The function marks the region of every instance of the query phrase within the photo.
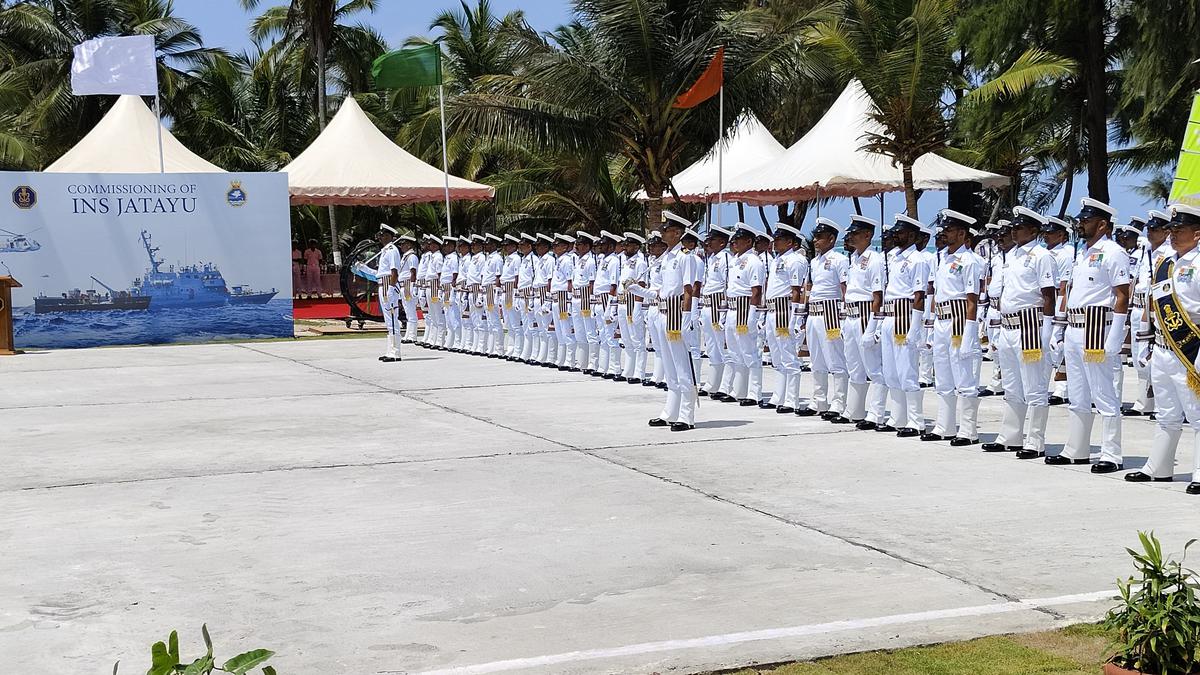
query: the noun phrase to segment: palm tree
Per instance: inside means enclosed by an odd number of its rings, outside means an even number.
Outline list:
[[[727,105],[734,111],[747,107],[761,107],[798,75],[812,73],[811,50],[803,49],[799,28],[813,22],[809,13],[782,28],[765,9],[744,9],[745,0],[574,0],[575,22],[543,37],[520,36],[519,47],[528,54],[515,74],[478,77],[475,88],[455,102],[456,121],[490,138],[504,139],[543,151],[579,154],[586,152],[618,155],[629,161],[630,170],[649,197],[647,221],[656,225],[661,216],[662,196],[670,177],[717,139],[717,100],[686,110],[673,107],[676,99],[694,83],[721,45],[725,48],[725,81]],[[727,115],[727,128],[735,124],[736,114]]]

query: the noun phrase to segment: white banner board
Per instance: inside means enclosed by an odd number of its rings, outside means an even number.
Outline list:
[[[14,292],[15,343],[21,348],[60,348],[293,336],[288,185],[283,173],[211,174],[68,174],[0,172],[0,274],[10,274],[24,285]]]

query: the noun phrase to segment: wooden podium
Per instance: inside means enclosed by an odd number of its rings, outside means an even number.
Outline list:
[[[20,283],[11,276],[0,275],[0,355],[12,355],[21,353],[14,347],[14,333],[12,307],[12,288],[23,287]]]

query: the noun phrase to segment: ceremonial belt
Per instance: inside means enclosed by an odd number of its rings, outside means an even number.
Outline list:
[[[769,300],[769,308],[775,315],[775,331],[777,336],[784,337],[790,335],[790,321],[791,299],[790,295],[780,296]]]
[[[729,308],[735,311],[735,330],[738,335],[747,335],[749,331],[749,314],[751,306],[751,296],[743,296],[739,297],[728,297]]]
[[[1145,308],[1147,300],[1147,293],[1142,292],[1142,293],[1133,293],[1132,304],[1133,306],[1139,308]]]
[[[717,292],[706,295],[707,303],[711,309],[712,327],[715,330],[720,330],[720,323],[719,319],[720,311],[726,308],[726,296],[725,292]]]
[[[638,298],[631,292],[626,291],[621,297],[622,303],[625,305],[627,320],[632,321]]]
[[[516,281],[511,281],[509,282],[503,282],[504,300],[504,309],[512,309],[514,293],[516,286]]]
[[[1154,285],[1152,292],[1154,307],[1154,314],[1161,339],[1183,364],[1187,373],[1187,384],[1193,395],[1200,396],[1200,375],[1195,366],[1195,361],[1200,351],[1200,330],[1184,308],[1175,292],[1173,278],[1174,259],[1167,258],[1160,263],[1154,274]]]
[[[536,297],[538,301],[543,303],[547,301],[549,292],[548,286],[544,285],[538,287],[534,289]]]
[[[557,300],[559,308],[558,316],[560,320],[565,320],[569,318],[569,313],[570,295],[569,291],[557,291]]]
[[[494,309],[495,305],[495,286],[491,284],[483,285],[482,291],[485,296],[486,309],[490,311]]]
[[[681,338],[682,334],[683,316],[683,295],[675,295],[662,299],[666,315],[666,328],[667,340],[671,342],[678,342]]]
[[[842,338],[841,323],[841,317],[839,311],[839,301],[835,299],[821,300],[809,300],[807,313],[811,316],[822,316],[824,321],[826,336],[827,340],[836,340]]]
[[[581,302],[581,316],[585,318],[590,318],[592,315],[591,307],[592,301],[591,291],[587,285],[584,285],[579,291]]]
[[[909,333],[912,323],[912,313],[914,302],[911,298],[900,298],[884,302],[883,315],[894,317],[893,340],[895,345],[903,345],[907,343]]]
[[[1067,310],[1068,325],[1073,328],[1084,328],[1084,361],[1092,363],[1102,363],[1106,358],[1104,347],[1106,327],[1112,323],[1112,308],[1107,306],[1089,306]]]
[[[867,300],[865,301],[859,301],[849,302],[845,304],[846,314],[847,318],[859,318],[860,328],[864,332],[871,317],[871,307],[872,301]]]
[[[1012,330],[1020,329],[1021,333],[1021,340],[1022,358],[1024,363],[1035,363],[1043,358],[1043,348],[1041,330],[1042,308],[1034,306],[1025,308],[1012,313],[1003,313],[1001,321],[1002,328]]]
[[[429,301],[432,303],[441,303],[442,297],[448,295],[448,286],[443,293],[442,288],[437,282],[431,281],[430,292],[430,297]]]
[[[951,345],[956,348],[961,346],[962,338],[965,331],[967,300],[963,298],[937,303],[935,307],[936,316],[938,320],[949,320],[951,324]]]

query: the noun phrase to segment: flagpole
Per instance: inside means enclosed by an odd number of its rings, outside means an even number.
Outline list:
[[[439,99],[441,126],[441,131],[443,162],[446,214],[447,236],[452,236],[451,225],[451,217],[450,208],[451,208],[449,184],[446,121],[445,116],[444,85],[439,84]]]
[[[718,227],[722,226],[722,215],[720,206],[723,201],[723,182],[724,120],[724,95],[723,78],[719,93],[719,131],[718,154]]]
[[[158,151],[160,162],[160,173],[165,173],[165,163],[163,147],[162,125],[162,121],[160,104],[160,100],[156,84],[155,103],[155,111],[157,126],[157,135]]]

